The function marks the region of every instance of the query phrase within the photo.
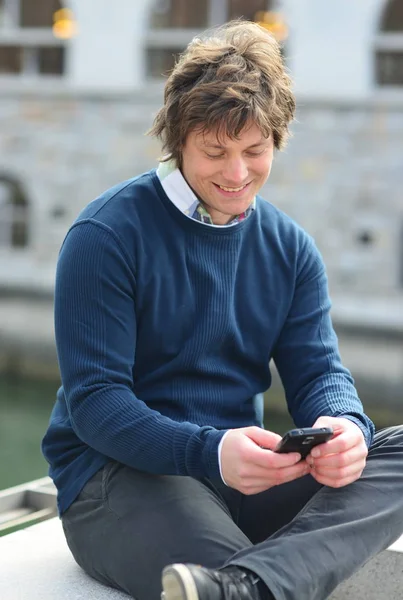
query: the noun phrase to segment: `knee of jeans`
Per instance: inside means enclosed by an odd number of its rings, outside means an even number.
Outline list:
[[[403,447],[403,425],[395,425],[397,426],[392,426],[378,430],[375,434],[373,442],[370,448],[370,455],[372,450],[376,450],[377,448],[386,446],[390,447],[388,451],[393,451],[393,447],[395,447],[396,451],[400,451]]]

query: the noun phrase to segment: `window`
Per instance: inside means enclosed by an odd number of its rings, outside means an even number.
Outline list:
[[[12,0],[0,0],[0,75],[40,76],[45,75],[63,75],[65,68],[65,41],[55,36],[52,30],[54,22],[54,15],[63,7],[60,0]]]
[[[179,53],[183,51],[193,37],[207,28],[215,25],[222,24],[234,18],[243,17],[250,20],[256,20],[257,14],[262,11],[267,11],[270,4],[267,0],[156,0],[152,10],[146,50],[147,54],[146,66],[148,77],[160,77],[167,74],[172,68]]]
[[[28,203],[25,195],[19,182],[13,178],[6,175],[0,175],[0,250],[6,248],[25,248],[28,244]]]
[[[32,2],[32,0],[20,0],[20,26],[23,28],[44,28],[52,26],[54,13],[62,8],[60,0],[36,0],[36,2]]]
[[[378,34],[376,41],[376,54],[375,58],[376,80],[377,84],[381,86],[403,86],[403,4],[401,0],[391,0],[387,5],[382,17],[379,36]]]

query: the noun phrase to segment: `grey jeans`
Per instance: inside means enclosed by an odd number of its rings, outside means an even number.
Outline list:
[[[244,566],[258,574],[267,585],[277,600],[322,600],[328,597],[338,584],[350,576],[373,556],[393,543],[403,532],[403,427],[393,427],[378,432],[369,453],[367,465],[361,478],[349,486],[337,489],[320,486],[310,475],[252,496],[246,496],[222,484],[185,477],[150,475],[111,461],[88,482],[76,500],[61,517],[68,545],[77,563],[90,575],[102,583],[123,590],[137,600],[159,600],[161,591],[160,574],[165,565],[176,562],[190,562],[216,568],[229,564]]]

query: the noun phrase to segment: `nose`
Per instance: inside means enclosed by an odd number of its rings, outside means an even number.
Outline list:
[[[248,173],[248,169],[246,164],[243,158],[239,157],[240,158],[232,158],[227,160],[224,166],[222,175],[229,187],[236,187],[241,185],[247,182]]]

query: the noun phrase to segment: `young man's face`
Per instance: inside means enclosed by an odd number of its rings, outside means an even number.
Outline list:
[[[218,141],[216,132],[203,133],[199,131],[193,131],[188,134],[182,153],[182,173],[190,186],[206,207],[214,223],[218,225],[225,225],[236,215],[243,213],[252,202],[254,198],[269,176],[272,163],[274,146],[272,136],[265,138],[258,127],[254,124],[241,131],[239,139],[233,140],[228,138]]]

